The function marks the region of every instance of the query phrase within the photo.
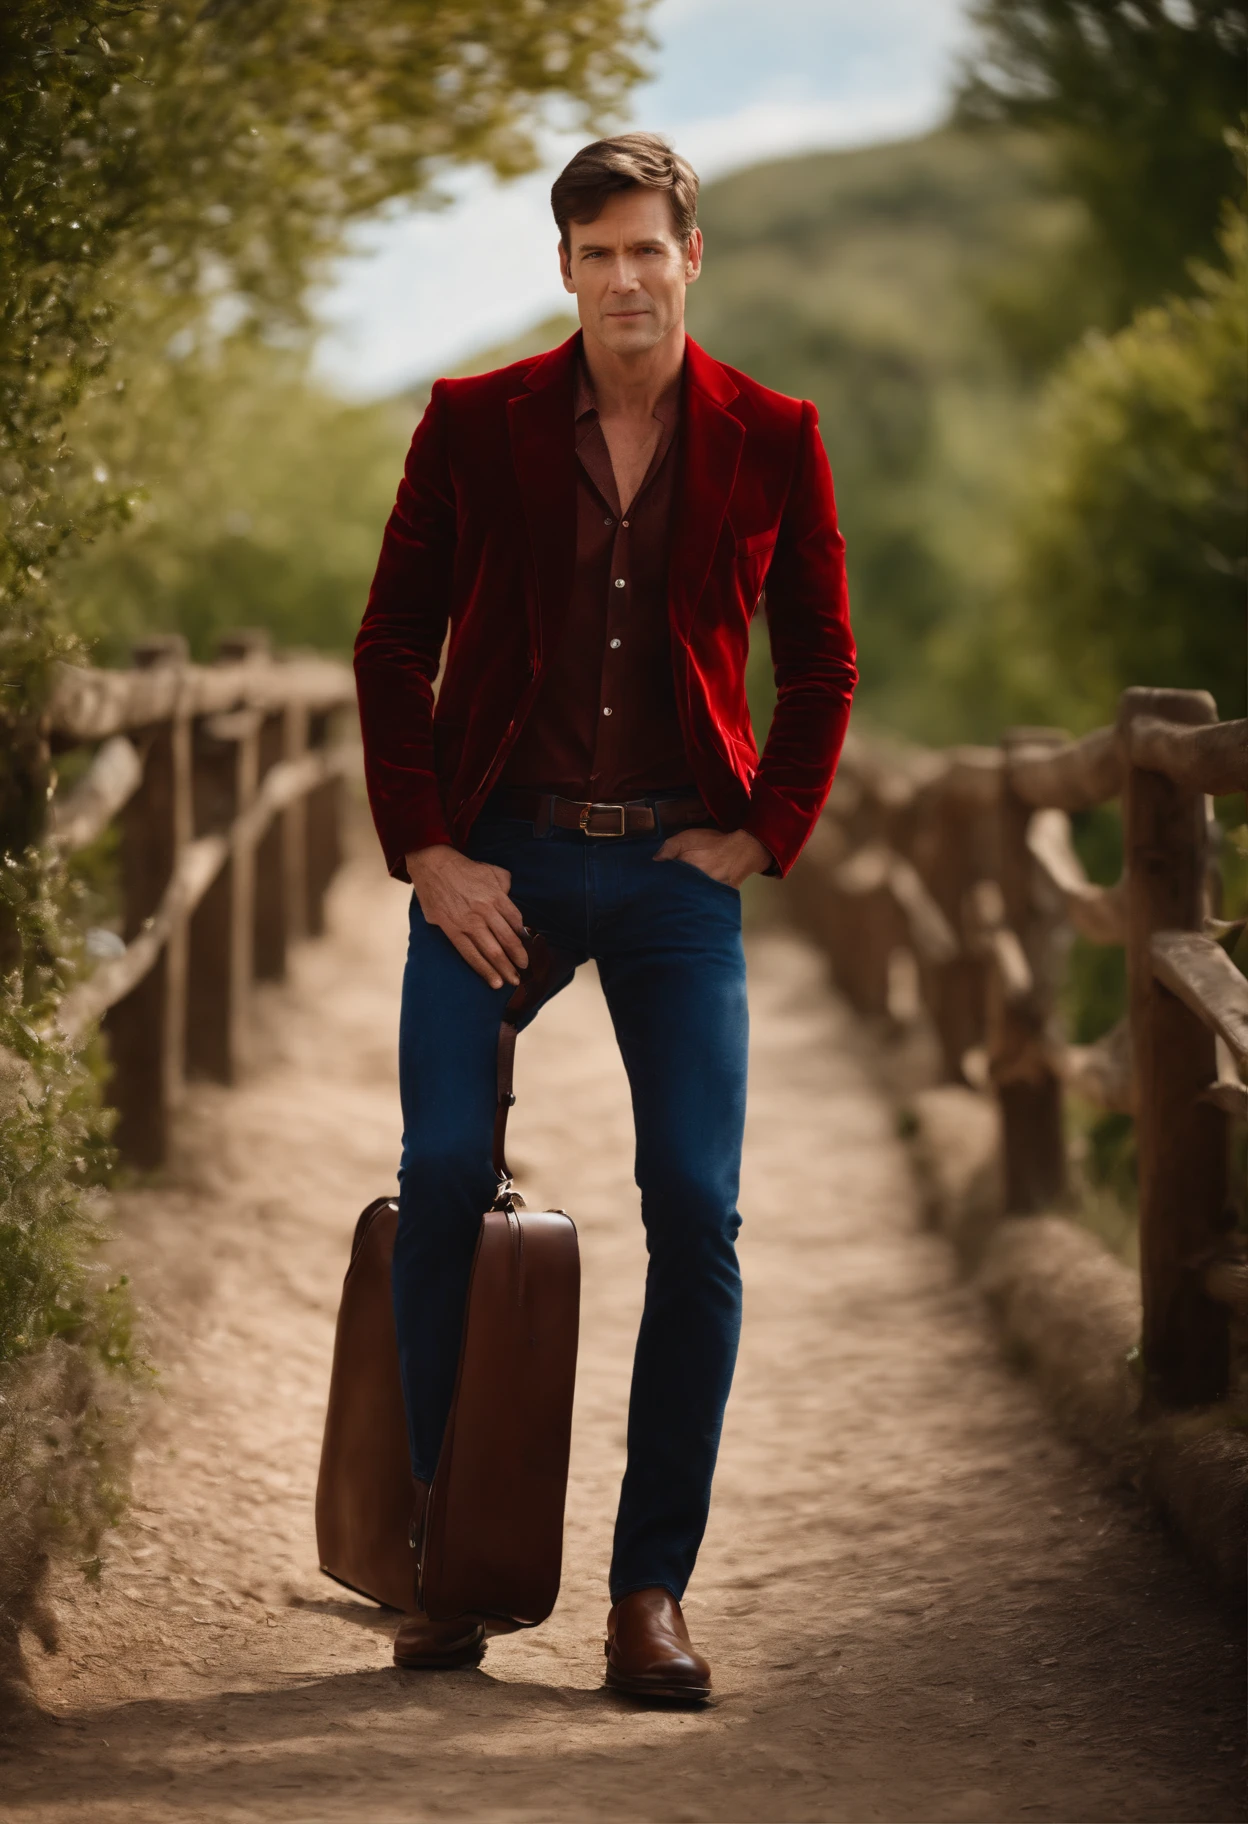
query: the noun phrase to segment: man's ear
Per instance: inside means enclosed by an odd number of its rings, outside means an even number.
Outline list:
[[[686,283],[693,283],[699,277],[702,265],[703,251],[703,235],[697,227],[692,230],[688,244],[685,268]]]
[[[561,237],[558,249],[559,264],[562,281],[566,291],[575,295],[576,287],[571,275],[569,251]]]

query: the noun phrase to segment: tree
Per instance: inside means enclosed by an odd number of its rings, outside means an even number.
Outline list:
[[[1239,0],[980,0],[970,10],[981,40],[964,73],[959,105],[963,119],[1012,122],[1051,133],[1057,143],[1065,185],[1085,206],[1091,230],[1080,250],[1079,263],[1097,268],[1109,327],[1119,327],[1136,307],[1185,289],[1190,259],[1216,260],[1221,205],[1236,187],[1236,164],[1227,135],[1243,112],[1248,10]]]
[[[1196,297],[1145,310],[1114,337],[1090,337],[1055,378],[1034,473],[1032,499],[1021,520],[1018,572],[1036,644],[1048,652],[1056,687],[1078,721],[1111,720],[1120,690],[1136,682],[1212,690],[1223,718],[1245,715],[1248,497],[1248,219],[1238,213],[1227,220],[1219,245],[1224,264],[1196,268]]]

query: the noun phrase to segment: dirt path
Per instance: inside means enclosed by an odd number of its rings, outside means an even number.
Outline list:
[[[300,954],[291,985],[269,1000],[257,1072],[241,1092],[196,1091],[170,1184],[128,1198],[121,1245],[145,1296],[162,1313],[163,1397],[139,1459],[134,1519],[113,1543],[100,1592],[63,1603],[64,1650],[35,1664],[47,1712],[0,1765],[0,1815],[19,1820],[415,1820],[421,1818],[719,1820],[1220,1820],[1241,1818],[1241,1649],[1196,1578],[1142,1514],[1046,1429],[1028,1388],[1002,1367],[973,1297],[955,1284],[944,1244],[919,1232],[909,1170],[848,1018],[823,990],[818,962],[794,940],[767,936],[753,945],[754,1060],[744,1208],[745,1340],[708,1538],[687,1609],[714,1666],[719,1704],[705,1715],[649,1713],[606,1698],[600,1688],[607,1553],[643,1264],[622,1073],[591,971],[546,1012],[521,1044],[514,1144],[526,1190],[568,1206],[581,1230],[585,1285],[564,1594],[546,1628],[493,1643],[480,1671],[401,1676],[389,1664],[390,1619],[337,1591],[315,1572],[312,1501],[336,1297],[355,1213],[392,1182],[397,1116],[391,1055],[405,904],[369,857],[348,869],[335,888],[335,939]]]

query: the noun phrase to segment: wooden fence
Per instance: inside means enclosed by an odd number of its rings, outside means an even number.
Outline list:
[[[192,666],[180,636],[149,640],[136,649],[132,671],[61,667],[51,704],[50,737],[55,753],[92,744],[95,754],[78,784],[50,804],[49,839],[67,853],[93,844],[116,819],[119,826],[121,932],[94,934],[103,959],[62,1004],[61,1025],[71,1037],[103,1016],[113,1070],[109,1097],[118,1110],[117,1145],[124,1160],[149,1169],[167,1157],[170,1119],[189,1075],[233,1083],[246,1061],[249,999],[254,981],[282,978],[290,942],[323,931],[325,893],[341,855],[342,783],[353,749],[336,738],[336,723],[355,695],[348,667],[316,657],[272,657],[262,636],[248,632],[222,642],[217,664]]]
[[[1248,1317],[1248,1266],[1229,1197],[1229,1123],[1248,1116],[1248,985],[1218,941],[1234,928],[1221,920],[1208,797],[1248,789],[1248,722],[1220,722],[1208,692],[1132,688],[1124,693],[1117,723],[1075,742],[1054,730],[1013,729],[998,747],[895,751],[851,738],[827,812],[792,883],[799,917],[827,949],[838,986],[862,1013],[885,1014],[915,992],[935,1027],[947,1080],[984,1079],[1000,1110],[1006,1212],[1022,1214],[1060,1207],[1068,1195],[1062,1094],[1069,1087],[1094,1104],[1133,1115],[1137,1137],[1144,1366],[1149,1401],[1179,1407],[1216,1401],[1228,1392],[1232,1316]],[[1056,1004],[1070,931],[1096,942],[1126,945],[1129,1013],[1123,1024],[1091,1047],[1064,1044]],[[1117,797],[1122,799],[1125,857],[1123,880],[1108,889],[1089,882],[1072,845],[1068,815]]]

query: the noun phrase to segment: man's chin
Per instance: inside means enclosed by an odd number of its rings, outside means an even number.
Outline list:
[[[646,315],[633,319],[599,321],[599,340],[613,353],[622,354],[646,352],[663,340],[665,332],[652,316]]]

